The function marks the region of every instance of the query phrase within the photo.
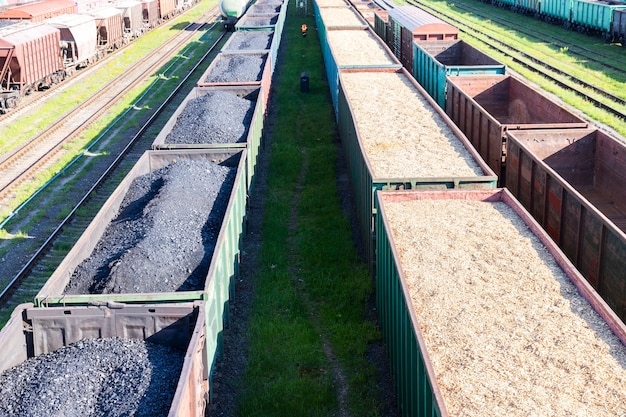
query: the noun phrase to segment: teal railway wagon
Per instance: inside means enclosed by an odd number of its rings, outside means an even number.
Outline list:
[[[462,40],[452,40],[450,41],[417,41],[413,43],[414,53],[413,76],[426,90],[441,108],[445,110],[447,75],[462,76],[469,75],[506,74],[506,66]]]
[[[622,320],[626,321],[626,175],[622,168],[626,163],[626,146],[623,141],[594,128],[507,132],[507,187],[535,218],[600,295]]]

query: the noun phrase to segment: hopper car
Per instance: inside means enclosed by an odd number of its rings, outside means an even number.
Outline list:
[[[174,0],[159,0],[127,1],[111,3],[99,8],[100,1],[78,2],[67,0],[47,0],[42,2],[12,7],[0,12],[0,113],[5,113],[18,106],[20,99],[25,95],[48,88],[73,75],[78,69],[88,66],[112,51],[126,44],[176,13],[179,9]]]

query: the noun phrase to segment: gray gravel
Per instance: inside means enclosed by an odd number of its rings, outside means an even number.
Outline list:
[[[212,91],[208,93],[188,101],[184,109],[180,114],[172,130],[165,139],[165,144],[217,144],[245,142],[248,134],[256,102],[222,91]]]
[[[133,293],[143,293],[200,290],[204,288],[206,276],[226,209],[236,173],[236,168],[226,167],[204,160],[173,162],[158,170],[135,179],[123,202],[117,217],[110,223],[90,256],[77,267],[66,289],[66,294]]]
[[[252,32],[242,31],[238,31],[233,34],[229,40],[228,45],[224,46],[229,50],[264,50],[270,48],[274,32],[272,31]]]
[[[244,27],[255,27],[275,25],[278,19],[278,14],[256,15],[248,15],[243,17],[240,21],[239,26]]]
[[[215,65],[205,79],[206,82],[256,82],[261,80],[264,64],[267,58],[267,54],[261,55],[228,55],[222,55],[215,61]]]
[[[72,344],[53,352],[29,359],[21,364],[7,370],[0,375],[0,416],[54,417],[74,417],[121,416],[146,417],[167,416],[180,376],[185,353],[177,349],[140,340],[111,338],[107,339],[88,339]]]

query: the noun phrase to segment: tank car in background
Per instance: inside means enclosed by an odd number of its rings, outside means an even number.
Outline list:
[[[222,16],[224,26],[226,30],[234,30],[234,26],[237,22],[240,17],[242,17],[252,2],[251,0],[220,0],[219,3],[220,12]]]

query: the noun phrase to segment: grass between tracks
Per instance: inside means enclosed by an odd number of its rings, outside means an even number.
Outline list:
[[[352,416],[379,416],[375,397],[375,369],[365,358],[368,343],[380,338],[380,333],[365,317],[367,301],[374,289],[365,265],[358,256],[351,237],[349,220],[342,212],[337,188],[335,126],[327,84],[323,76],[323,61],[311,8],[308,16],[295,15],[295,4],[291,2],[283,36],[283,53],[272,99],[277,101],[277,113],[272,137],[262,231],[263,241],[257,260],[256,293],[250,316],[249,341],[249,360],[241,395],[237,405],[237,414],[243,416],[320,416],[341,415],[338,410],[348,410]],[[346,404],[339,404],[332,367],[323,350],[324,339],[328,341],[346,379],[344,384],[349,387]],[[303,70],[310,73],[310,92],[300,93],[300,74]],[[301,37],[299,26],[305,22],[310,29],[307,37]]]

